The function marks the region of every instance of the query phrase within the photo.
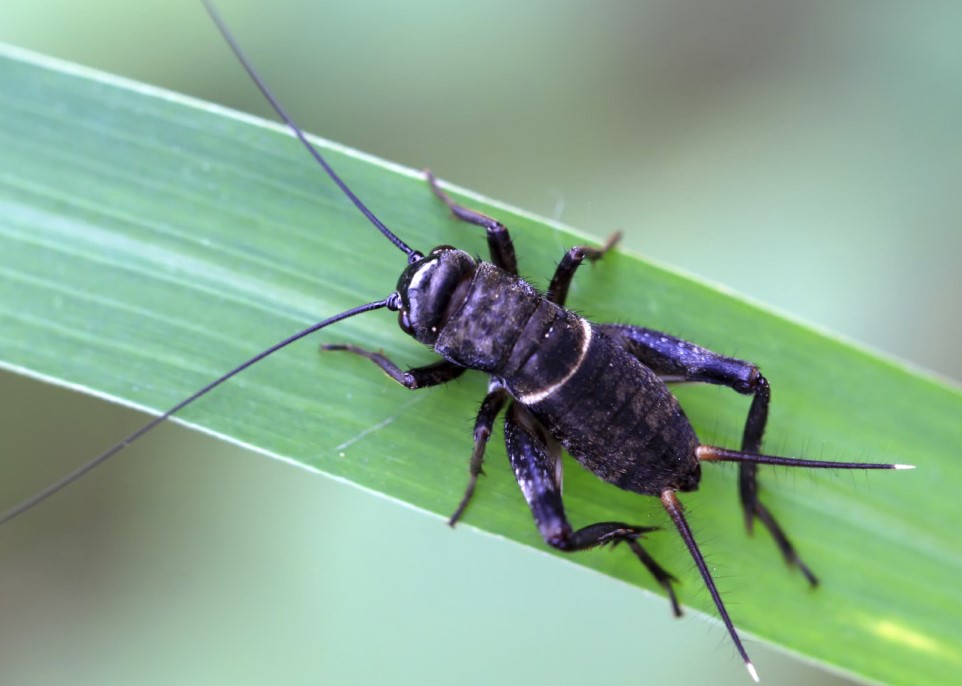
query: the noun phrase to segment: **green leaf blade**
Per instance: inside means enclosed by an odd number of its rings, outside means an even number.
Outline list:
[[[163,411],[231,367],[310,322],[391,293],[405,260],[350,206],[290,137],[275,127],[162,93],[43,64],[11,52],[0,59],[2,101],[0,193],[0,357],[4,366],[153,411]],[[962,553],[950,508],[962,469],[954,454],[962,440],[962,396],[958,389],[621,252],[578,274],[570,303],[599,322],[632,320],[759,363],[775,388],[767,449],[784,455],[917,463],[916,472],[856,475],[765,475],[765,497],[825,584],[812,594],[785,570],[766,534],[745,537],[736,503],[733,470],[707,469],[701,492],[685,496],[696,537],[706,540],[726,598],[728,578],[751,581],[733,612],[738,626],[812,659],[890,683],[947,682],[959,665]],[[410,365],[433,359],[394,326],[393,315],[383,312],[352,319],[269,360],[183,413],[180,421],[438,514],[449,514],[465,485],[471,418],[486,384],[479,375],[436,391],[409,394],[361,360],[316,352],[318,340],[359,342]],[[447,242],[484,255],[483,235],[451,220],[418,177],[335,147],[325,149],[333,164],[393,231],[421,251]],[[543,549],[494,438],[486,477],[467,516],[468,524]],[[619,491],[568,463],[566,475],[566,506],[578,522],[620,519],[664,525],[657,502]],[[531,217],[471,199],[512,228],[525,275],[547,276],[566,246],[583,240]],[[678,393],[703,441],[735,445],[746,404],[722,389],[680,388]],[[669,532],[651,538],[649,550],[684,576],[682,602],[715,614]],[[631,556],[617,553],[569,558],[640,586],[654,586]]]

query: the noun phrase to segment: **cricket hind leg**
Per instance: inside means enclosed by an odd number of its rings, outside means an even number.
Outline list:
[[[514,275],[518,275],[517,260],[514,245],[506,226],[495,219],[484,214],[458,204],[440,187],[436,178],[430,170],[425,170],[426,177],[432,191],[449,209],[456,218],[462,221],[485,228],[492,262],[501,269]]]
[[[743,433],[741,451],[753,454],[759,454],[767,421],[771,394],[769,383],[754,364],[735,358],[724,356],[679,338],[655,330],[627,325],[605,324],[597,327],[624,349],[667,381],[701,382],[722,385],[752,398]],[[770,511],[759,499],[758,464],[740,463],[739,468],[739,494],[747,530],[751,533],[756,517],[767,528],[787,563],[798,568],[812,586],[818,585],[818,579],[799,556],[796,549]]]
[[[638,542],[644,534],[659,529],[655,527],[634,526],[620,522],[601,522],[576,530],[571,527],[565,514],[562,498],[562,475],[560,457],[560,445],[550,437],[534,416],[524,407],[516,403],[511,403],[505,421],[505,437],[508,456],[517,480],[533,514],[539,532],[549,545],[565,552],[573,552],[610,544],[625,543],[664,589],[670,600],[674,615],[681,616],[681,610],[672,585],[677,580],[656,562]]]

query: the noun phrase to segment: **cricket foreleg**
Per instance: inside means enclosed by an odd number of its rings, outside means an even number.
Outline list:
[[[500,222],[484,214],[458,204],[440,187],[436,178],[430,170],[424,170],[432,191],[451,211],[454,216],[459,220],[485,228],[492,262],[501,269],[515,275],[518,274],[516,253],[507,227]]]
[[[353,345],[335,344],[321,345],[321,351],[346,351],[371,360],[387,374],[392,379],[409,389],[416,389],[439,385],[453,380],[465,372],[465,368],[443,359],[430,365],[403,370],[381,353],[371,352]]]

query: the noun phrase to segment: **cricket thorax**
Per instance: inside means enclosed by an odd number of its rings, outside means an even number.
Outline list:
[[[489,263],[480,263],[459,306],[452,311],[434,345],[436,352],[456,364],[503,377],[515,346],[528,338],[527,326],[545,302],[532,286],[516,276],[509,274]],[[562,309],[548,303],[553,309]]]

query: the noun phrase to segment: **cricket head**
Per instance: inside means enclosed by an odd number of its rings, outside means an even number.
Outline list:
[[[477,268],[477,262],[467,253],[451,246],[443,245],[433,249],[430,253],[408,265],[401,275],[397,285],[397,293],[400,299],[399,324],[402,329],[421,343],[432,345],[436,342],[447,320],[464,299],[471,279]]]

